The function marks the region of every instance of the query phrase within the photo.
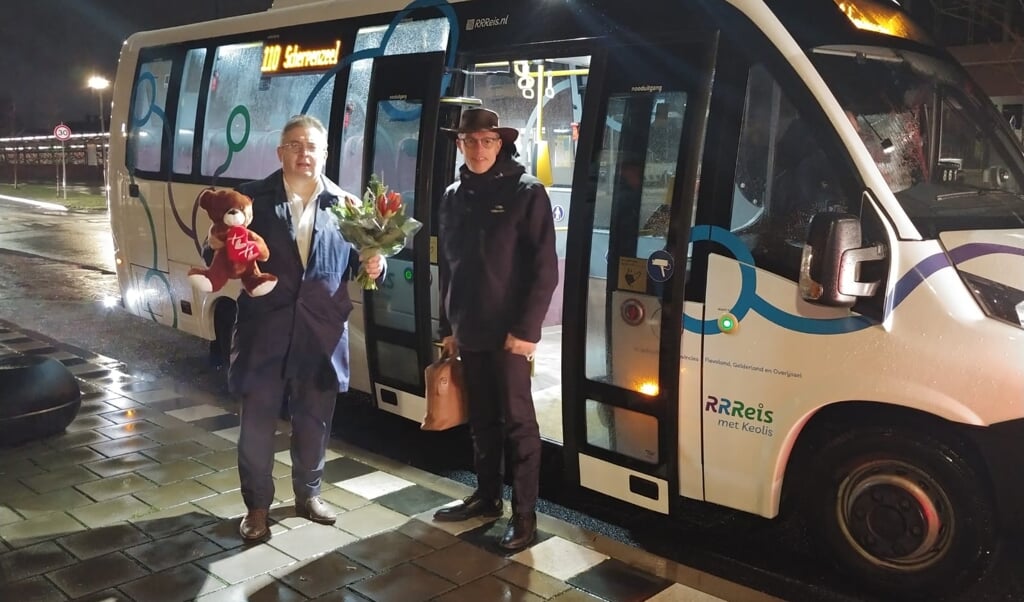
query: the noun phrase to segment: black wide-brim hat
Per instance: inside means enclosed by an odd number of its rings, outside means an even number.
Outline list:
[[[499,126],[499,115],[494,111],[482,108],[472,108],[462,111],[458,129],[446,128],[439,128],[450,134],[453,138],[461,134],[484,131],[492,131],[499,134],[504,144],[511,144],[517,140],[519,133],[517,129]]]

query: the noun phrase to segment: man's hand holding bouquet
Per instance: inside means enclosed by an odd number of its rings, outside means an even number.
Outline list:
[[[405,214],[405,207],[400,193],[390,190],[376,175],[372,175],[361,201],[352,197],[345,197],[341,203],[330,208],[338,218],[339,229],[346,240],[353,244],[363,258],[371,257],[376,254],[391,258],[406,246],[408,238],[416,233],[422,227],[421,223]],[[378,290],[377,282],[367,274],[362,265],[356,278],[364,290]]]

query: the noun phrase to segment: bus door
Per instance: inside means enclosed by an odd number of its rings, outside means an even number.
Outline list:
[[[569,479],[584,487],[661,513],[669,513],[670,491],[678,492],[678,417],[683,289],[688,271],[687,250],[712,64],[710,43],[698,42],[677,45],[610,48],[606,68],[591,73],[603,73],[602,81],[591,81],[579,153],[589,153],[589,161],[578,161],[574,180],[591,184],[573,188],[566,277],[566,314],[579,317],[565,322],[564,387],[565,464]]]
[[[563,314],[565,290],[564,281],[570,202],[574,186],[580,181],[573,181],[577,157],[585,163],[589,155],[578,155],[579,131],[591,75],[590,65],[592,46],[584,44],[556,42],[484,55],[463,56],[460,61],[466,67],[463,79],[462,99],[471,99],[500,113],[501,126],[514,128],[520,132],[515,144],[518,153],[517,160],[544,184],[551,202],[559,275],[559,280],[542,323],[541,337],[535,353],[531,386],[534,405],[541,437],[560,446],[563,440],[562,409],[563,324],[567,317]],[[446,185],[456,178],[455,169],[465,161],[456,151],[455,164],[449,167]]]
[[[364,152],[363,194],[372,173],[390,189],[401,193],[406,213],[429,225],[431,185],[431,169],[420,167],[431,165],[438,131],[438,114],[444,52],[380,57],[374,61],[367,107]],[[423,370],[432,360],[431,333],[431,307],[437,307],[436,266],[431,266],[427,228],[423,228],[399,254],[388,259],[386,277],[378,290],[365,293],[365,338],[372,386],[378,408],[418,421],[422,419],[425,411]]]

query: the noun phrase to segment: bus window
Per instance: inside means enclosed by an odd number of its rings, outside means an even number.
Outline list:
[[[202,175],[250,179],[265,177],[280,166],[276,151],[280,141],[280,127],[291,116],[300,113],[314,87],[322,77],[322,73],[291,74],[279,76],[265,76],[260,72],[263,61],[263,45],[260,41],[219,47],[216,52],[204,119]],[[307,112],[329,127],[331,88],[325,85],[314,100]]]
[[[169,81],[174,61],[164,59],[143,62],[135,86],[131,139],[132,149],[129,154],[131,166],[138,170],[150,172],[159,172],[161,167],[161,150],[163,146],[165,127],[164,119]]]
[[[576,126],[579,122],[583,96],[589,74],[590,56],[558,58],[528,59],[475,64],[467,80],[466,94],[481,99],[484,106],[498,112],[505,127],[515,127],[521,135],[516,143],[520,161],[549,188],[570,188],[575,160],[576,142]]]
[[[560,279],[544,322],[545,328],[562,324],[563,284],[572,179],[576,156],[577,132],[590,66],[590,56],[535,58],[497,61],[474,64],[467,79],[465,95],[481,99],[483,106],[496,111],[504,127],[516,128],[521,134],[515,144],[519,162],[546,185],[551,201],[556,232],[556,250],[559,263]],[[456,168],[464,163],[462,155],[457,153]]]
[[[562,407],[562,334],[566,248],[578,132],[589,76],[590,56],[544,57],[535,55],[474,63],[467,74],[464,95],[479,98],[483,106],[496,111],[503,126],[517,129],[520,134],[515,144],[519,162],[545,185],[551,201],[556,238],[559,279],[543,321],[542,336],[535,355],[533,386],[533,397],[542,438],[558,442],[563,442]],[[457,151],[455,165],[457,170],[465,161]]]
[[[687,102],[687,93],[666,91],[654,94],[643,93],[615,95],[609,99],[597,184],[593,241],[591,249],[586,354],[586,378],[633,390],[655,390],[659,387],[658,362],[650,360],[650,353],[660,347],[660,334],[657,328],[629,328],[629,343],[610,340],[620,320],[619,311],[631,303],[646,302],[650,324],[660,324],[661,285],[647,278],[647,259],[656,251],[666,248],[672,190]]]
[[[757,266],[795,280],[798,276],[803,247],[811,218],[818,212],[848,210],[842,205],[849,199],[860,197],[842,193],[835,175],[834,164],[826,155],[818,132],[785,95],[779,86],[763,67],[755,66],[750,71],[738,149],[733,194],[731,229],[751,250]]]
[[[175,130],[173,162],[173,172],[179,174],[192,174],[194,141],[200,86],[206,54],[206,48],[197,48],[189,50],[186,56],[183,78],[178,101],[177,122]]]
[[[350,69],[346,98],[345,121],[343,125],[339,157],[339,169],[338,184],[345,190],[362,195],[363,139],[366,122],[366,104],[368,100],[373,59],[364,59],[353,62]],[[374,165],[394,165],[394,170],[383,174],[385,183],[404,194],[413,190],[409,183],[414,181],[415,171],[408,169],[408,152],[418,148],[419,113],[409,115],[409,128],[402,128],[396,122],[404,113],[396,111],[393,118],[378,122],[391,124],[386,128],[378,128],[375,150],[376,155]],[[449,33],[449,20],[442,18],[399,23],[393,33],[384,54],[395,55],[442,51],[447,48]],[[360,29],[357,33],[354,52],[379,46],[387,29],[384,25]],[[403,198],[406,203],[406,213],[412,215],[414,199],[411,195]]]

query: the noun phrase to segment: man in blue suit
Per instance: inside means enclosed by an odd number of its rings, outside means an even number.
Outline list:
[[[337,393],[348,390],[349,372],[347,319],[352,308],[346,284],[359,264],[359,254],[341,235],[329,207],[342,201],[347,194],[321,173],[326,154],[327,132],[319,119],[302,114],[292,118],[284,125],[277,153],[283,167],[263,180],[245,183],[237,189],[253,199],[253,219],[249,228],[264,237],[271,254],[261,268],[279,278],[272,292],[255,298],[243,293],[239,296],[228,377],[230,391],[241,399],[241,427],[238,445],[238,466],[242,494],[248,510],[238,529],[246,541],[262,540],[269,535],[267,514],[275,493],[272,474],[276,422],[283,404],[287,402],[292,424],[291,444],[292,476],[296,514],[318,523],[333,524],[336,516],[319,497],[326,450]],[[364,261],[367,274],[379,279],[384,269],[384,259],[379,254]]]

